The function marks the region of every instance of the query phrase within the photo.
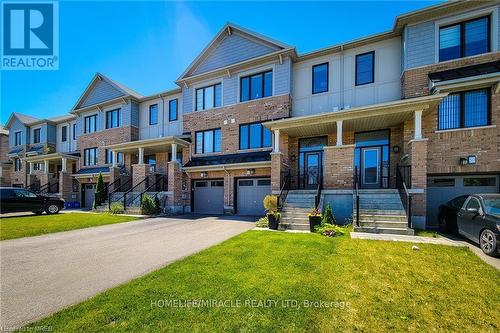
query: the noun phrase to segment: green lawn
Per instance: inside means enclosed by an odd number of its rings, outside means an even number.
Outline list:
[[[31,326],[51,326],[55,332],[87,331],[92,332],[124,331],[135,332],[149,331],[210,332],[214,331],[263,332],[283,331],[292,332],[357,331],[361,332],[410,331],[499,332],[498,311],[500,304],[500,272],[485,264],[466,248],[419,244],[420,251],[413,251],[411,243],[356,240],[344,236],[333,239],[313,234],[298,234],[261,231],[250,231],[133,281],[108,291],[38,322]],[[223,302],[230,307],[215,306],[181,307],[168,306],[167,301],[214,300]],[[269,307],[251,307],[247,300],[276,300],[278,305]],[[312,308],[303,306],[305,300],[333,302],[333,307]],[[286,300],[296,300],[300,308],[286,307]]]
[[[126,216],[103,214],[79,213],[61,213],[54,215],[49,215],[31,216],[4,218],[0,219],[0,240],[4,240],[45,234],[97,226],[132,221],[138,218]]]
[[[436,238],[441,237],[437,231],[427,230],[419,229],[415,229],[415,236],[429,237]]]

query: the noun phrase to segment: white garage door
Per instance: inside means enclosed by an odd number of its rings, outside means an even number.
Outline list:
[[[265,215],[265,212],[263,204],[263,200],[265,196],[271,193],[271,183],[270,178],[259,178],[257,179],[239,179],[237,185],[237,213],[241,215],[252,215],[261,216]]]
[[[194,212],[202,214],[224,214],[224,180],[200,180],[194,182]]]
[[[93,203],[95,198],[95,192],[96,184],[85,184],[84,187],[84,192],[85,190],[84,197],[84,207],[90,209],[94,208],[93,207]]]
[[[440,205],[458,196],[476,193],[498,193],[499,189],[499,176],[491,175],[469,175],[465,176],[450,176],[428,177],[427,212],[427,217],[426,226],[438,226],[438,209]]]

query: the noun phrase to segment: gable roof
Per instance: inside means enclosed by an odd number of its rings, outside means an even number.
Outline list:
[[[40,119],[27,115],[15,112],[13,112],[10,116],[5,126],[6,128],[10,128],[11,124],[14,119],[18,119],[19,121],[25,125],[30,125],[28,124],[34,123],[40,121]]]
[[[193,75],[196,70],[213,52],[228,36],[235,34],[267,47],[273,51],[287,50],[294,49],[294,47],[267,37],[258,33],[228,22],[221,29],[209,43],[180,76],[177,81],[181,81],[184,79]],[[234,63],[242,62],[240,60]]]
[[[92,79],[89,84],[84,91],[84,92],[80,97],[77,102],[72,109],[72,111],[77,111],[89,95],[93,90],[93,89],[99,82],[104,81],[126,97],[131,97],[137,99],[143,98],[143,96],[131,89],[116,81],[115,81],[108,77],[98,72],[97,72]]]

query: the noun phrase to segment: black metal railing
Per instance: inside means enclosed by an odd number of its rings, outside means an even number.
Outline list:
[[[108,193],[108,209],[111,209],[112,198],[115,193],[125,191],[126,188],[132,187],[132,177],[129,177],[126,181],[122,182],[121,179],[121,175],[120,178],[119,186],[115,188],[113,188],[113,191]]]
[[[282,173],[283,177],[281,177],[282,181],[281,183],[280,192],[277,199],[277,205],[278,211],[281,211],[283,207],[286,200],[287,195],[290,188],[291,178],[291,174],[290,170],[289,170],[284,173]]]
[[[321,192],[323,188],[323,176],[321,171],[318,177],[318,183],[315,198],[315,208],[316,210],[320,210],[319,207],[321,199]]]
[[[121,181],[121,177],[119,177],[110,183],[101,190],[95,193],[96,203],[97,206],[102,204],[106,199],[107,197],[109,200],[109,191],[112,186],[113,186],[113,190],[115,187],[119,188],[120,186]],[[99,198],[99,202],[97,202],[97,198]]]
[[[27,189],[36,193],[40,193],[40,189],[41,187],[39,183],[37,182],[35,183],[33,183],[25,187],[25,189]]]
[[[145,193],[150,192],[157,192],[152,196],[153,200],[158,194],[159,193],[163,191],[167,191],[168,187],[168,177],[165,175],[158,175],[155,182],[154,183],[146,187],[145,190],[138,194],[130,200],[127,202],[132,203],[139,198],[139,206],[141,202],[142,204],[143,197]],[[127,200],[124,200],[124,207],[125,209],[126,205]]]
[[[407,165],[403,166],[396,165],[396,185],[406,213],[407,217],[408,224],[408,228],[412,228],[412,221],[411,217],[412,213],[412,197],[408,190],[409,186],[408,187],[407,182],[411,182],[411,166]]]
[[[359,177],[358,168],[356,167],[354,168],[353,179],[353,191],[355,199],[355,208],[356,222],[356,226],[359,227],[360,225],[359,221],[360,205],[359,183]]]

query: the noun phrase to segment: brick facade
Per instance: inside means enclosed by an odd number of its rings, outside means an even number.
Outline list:
[[[324,148],[324,189],[353,189],[354,157],[354,145],[344,145],[342,146],[329,146]]]

